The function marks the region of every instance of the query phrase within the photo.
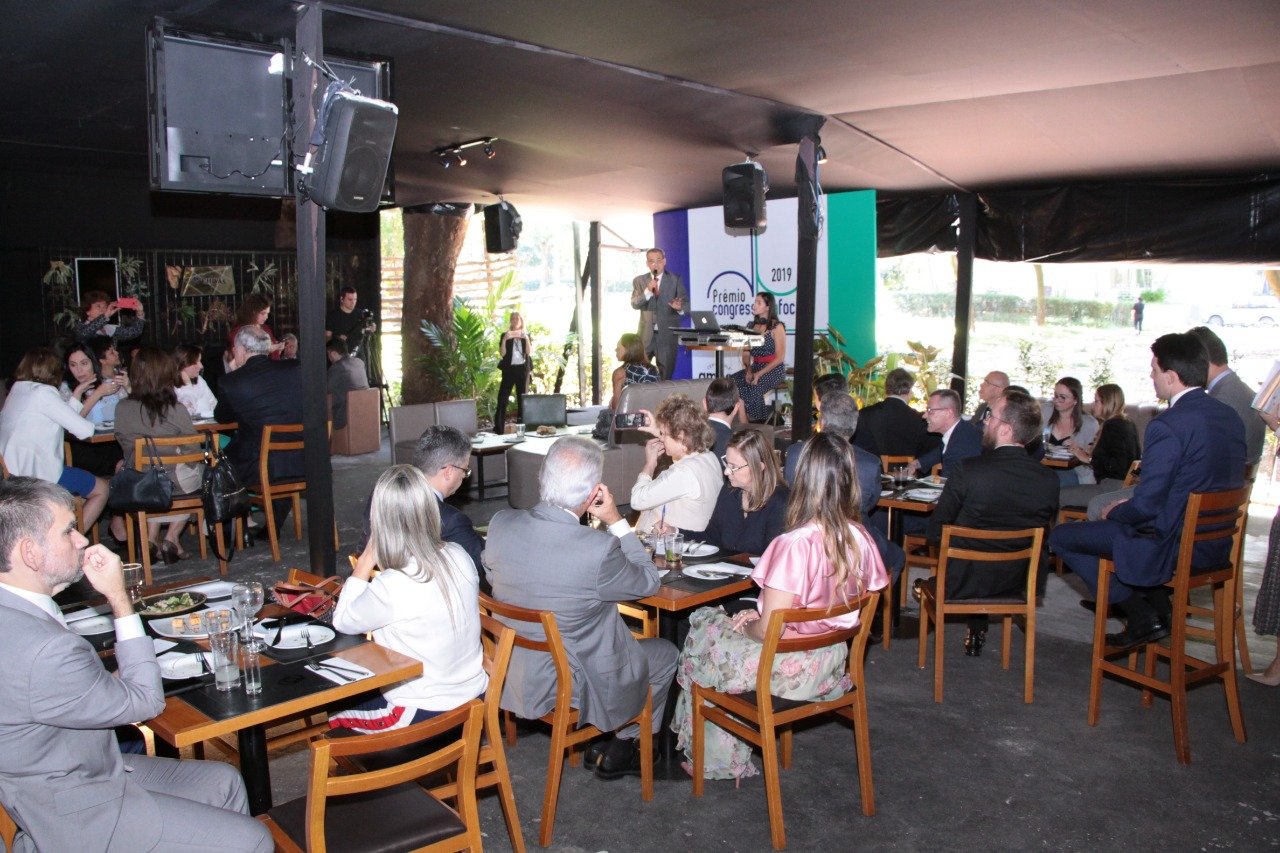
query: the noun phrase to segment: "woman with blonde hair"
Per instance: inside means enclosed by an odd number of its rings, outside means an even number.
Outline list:
[[[516,396],[517,412],[517,423],[523,421],[523,397],[528,384],[532,355],[532,345],[521,314],[513,311],[509,318],[509,328],[502,336],[500,342],[501,359],[499,365],[501,375],[494,421],[494,433],[503,434],[509,399],[513,390]]]
[[[662,523],[690,531],[700,532],[706,529],[724,482],[720,464],[710,449],[714,441],[714,433],[701,406],[682,393],[664,399],[654,414],[642,409],[647,418],[647,425],[639,428],[655,436],[645,444],[645,462],[630,495],[631,507],[642,511],[636,529],[646,531]],[[672,464],[660,474],[656,473],[659,459],[665,454],[671,458]]]
[[[1121,488],[1131,465],[1140,455],[1137,427],[1125,414],[1125,397],[1122,388],[1115,384],[1105,384],[1098,387],[1090,409],[1093,416],[1101,425],[1091,446],[1074,445],[1072,453],[1082,464],[1074,468],[1058,470],[1058,475],[1064,486],[1060,494],[1060,506],[1084,506],[1095,495]]]
[[[352,635],[371,631],[377,643],[422,661],[423,676],[384,690],[379,697],[330,714],[330,728],[348,728],[363,734],[398,728],[436,716],[482,694],[488,684],[482,661],[478,600],[479,579],[476,567],[461,545],[441,541],[438,501],[425,475],[413,465],[393,465],[379,477],[372,495],[369,540],[350,578],[344,584],[332,619],[335,629]],[[372,579],[375,566],[383,571]]]
[[[745,428],[732,436],[721,460],[727,479],[727,488],[722,488],[707,528],[696,538],[724,550],[759,555],[784,531],[787,502],[790,493],[769,442],[760,430]],[[659,532],[681,532],[673,525],[660,523]]]
[[[787,531],[770,544],[750,577],[761,588],[756,608],[741,610],[731,617],[720,607],[699,609],[690,618],[690,631],[680,658],[676,679],[682,688],[673,720],[680,748],[690,751],[692,730],[690,692],[693,682],[729,693],[755,690],[761,644],[769,618],[775,610],[795,608],[830,608],[886,586],[890,580],[874,543],[860,521],[860,497],[853,451],[845,439],[824,432],[811,437],[802,451],[787,509]],[[847,647],[842,643],[813,650],[778,655],[770,684],[771,694],[790,699],[826,699],[848,692]],[[705,734],[704,771],[709,778],[740,778],[758,773],[750,759],[751,747],[719,727],[708,725]],[[788,627],[785,636],[825,633],[858,625],[858,612]]]

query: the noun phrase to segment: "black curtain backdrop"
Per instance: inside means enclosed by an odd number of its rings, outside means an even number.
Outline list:
[[[1263,174],[1241,178],[1076,184],[978,193],[977,257],[986,260],[1036,262],[1171,262],[1280,264],[1280,176]],[[877,201],[878,255],[884,257],[927,251],[955,251],[958,205],[955,194],[879,193]]]

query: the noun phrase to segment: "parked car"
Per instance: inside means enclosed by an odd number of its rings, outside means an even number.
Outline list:
[[[1206,320],[1207,325],[1219,327],[1227,325],[1274,327],[1280,319],[1280,303],[1274,300],[1269,303],[1260,303],[1245,305],[1236,305],[1229,308],[1222,308],[1210,313]]]

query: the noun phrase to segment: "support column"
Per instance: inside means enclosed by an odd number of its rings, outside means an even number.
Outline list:
[[[976,242],[976,222],[977,212],[976,195],[969,193],[957,193],[959,216],[957,255],[957,273],[955,307],[955,330],[951,372],[956,377],[951,380],[950,387],[960,395],[963,410],[966,381],[970,330],[972,323],[973,266]]]
[[[589,227],[588,274],[592,300],[591,311],[591,361],[592,405],[599,405],[602,400],[602,347],[601,334],[602,310],[602,288],[600,274],[601,222],[592,220]]]

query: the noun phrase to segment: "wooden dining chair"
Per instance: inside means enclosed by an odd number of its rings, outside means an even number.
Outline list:
[[[205,559],[208,555],[207,538],[202,534],[205,528],[203,502],[200,491],[187,494],[174,494],[169,509],[156,512],[141,510],[129,513],[126,519],[127,551],[130,562],[138,561],[135,556],[140,550],[146,586],[152,585],[152,566],[149,547],[148,518],[174,514],[195,514],[199,537],[200,558]],[[202,446],[203,438],[198,435],[135,439],[134,456],[134,470],[145,471],[150,465],[148,442],[152,443],[165,466],[181,464],[205,463],[205,454]],[[217,554],[220,575],[226,578],[228,571],[222,525],[214,525]],[[197,450],[184,450],[194,446]],[[135,524],[138,535],[135,540]]]
[[[882,473],[887,475],[891,473],[893,466],[898,465],[904,465],[915,461],[917,457],[910,455],[881,455],[880,458],[882,465]]]
[[[311,740],[308,795],[275,807],[259,818],[269,827],[277,850],[287,853],[325,853],[329,847],[345,850],[407,850],[439,852],[483,849],[475,795],[476,764],[484,718],[484,702],[474,700],[432,719],[397,730],[344,738]],[[460,735],[429,753],[386,768],[335,775],[335,759],[362,756],[438,738],[457,729]],[[451,808],[413,781],[448,768],[457,774],[457,809]]]
[[[553,612],[529,609],[500,602],[482,593],[480,599],[481,611],[508,624],[518,623],[515,647],[550,655],[556,672],[556,701],[554,710],[540,719],[551,725],[551,741],[539,840],[541,846],[549,846],[552,842],[561,779],[566,756],[573,767],[581,761],[579,746],[603,734],[598,728],[580,722],[578,709],[572,706],[573,687],[570,667]],[[643,708],[634,721],[639,724],[642,801],[649,802],[653,797],[653,774],[652,691],[648,692]],[[515,745],[515,728],[513,714],[506,712],[505,727],[508,745]]]
[[[983,530],[952,525],[944,525],[936,575],[921,586],[918,650],[918,668],[925,669],[927,653],[927,636],[931,617],[935,625],[934,654],[934,701],[941,703],[943,695],[945,617],[951,615],[977,615],[1000,616],[1003,622],[1001,658],[1003,670],[1009,669],[1013,622],[1018,621],[1024,632],[1024,703],[1033,702],[1035,647],[1036,588],[1044,531],[1043,527],[1008,531]],[[945,592],[948,562],[957,559],[981,563],[1028,561],[1026,585],[1022,594],[975,599],[947,600]],[[1020,540],[1028,541],[1028,547],[1010,551],[985,550],[978,543],[1005,543]],[[973,547],[952,545],[957,539],[975,543]]]
[[[692,690],[692,736],[693,796],[702,797],[704,785],[705,723],[711,723],[761,749],[772,844],[777,851],[786,848],[779,770],[791,768],[793,724],[826,713],[837,713],[852,722],[862,811],[865,816],[874,816],[875,810],[863,660],[870,625],[881,595],[876,591],[830,608],[796,608],[771,612],[759,658],[755,691],[727,694],[694,682]],[[771,694],[771,677],[777,655],[810,650],[851,642],[847,663],[852,690],[830,700],[787,700]],[[855,627],[819,634],[807,634],[785,639],[781,637],[788,626],[833,619],[858,611],[859,623]]]
[[[13,851],[15,848],[15,840],[20,829],[12,818],[2,804],[0,804],[0,847],[7,851]]]
[[[620,614],[629,624],[634,622],[639,624],[631,627],[631,633],[637,639],[658,638],[658,618],[655,611],[641,605],[628,602],[618,602],[617,607]]]
[[[1097,606],[1095,617],[1088,712],[1088,722],[1092,727],[1098,723],[1103,673],[1142,687],[1143,707],[1150,707],[1154,691],[1170,696],[1175,752],[1179,763],[1190,764],[1186,687],[1211,679],[1222,681],[1233,736],[1241,744],[1247,740],[1240,707],[1233,645],[1235,588],[1240,581],[1239,547],[1247,521],[1248,486],[1233,490],[1189,494],[1173,580],[1164,585],[1172,590],[1171,634],[1167,646],[1158,642],[1148,643],[1135,651],[1106,645],[1107,607]],[[1188,617],[1204,612],[1190,603],[1190,590],[1206,588],[1212,592],[1213,648],[1216,659],[1211,662],[1187,655]],[[1231,538],[1227,563],[1207,570],[1191,568],[1195,545]],[[1100,560],[1097,595],[1098,602],[1106,602],[1115,564],[1106,558]],[[1157,661],[1168,661],[1168,677],[1156,678]],[[1140,651],[1146,658],[1141,672],[1136,666]],[[1125,664],[1111,659],[1126,654]]]
[[[301,505],[301,498],[307,487],[306,478],[300,478],[273,482],[269,475],[271,454],[303,450],[303,424],[267,424],[263,429],[259,455],[259,481],[257,485],[249,488],[250,502],[263,508],[273,560],[280,561],[279,535],[273,508],[276,499],[290,499],[295,536],[298,541],[303,539]],[[340,545],[337,524],[335,519],[334,528],[335,549]],[[332,422],[328,426],[331,433]]]

